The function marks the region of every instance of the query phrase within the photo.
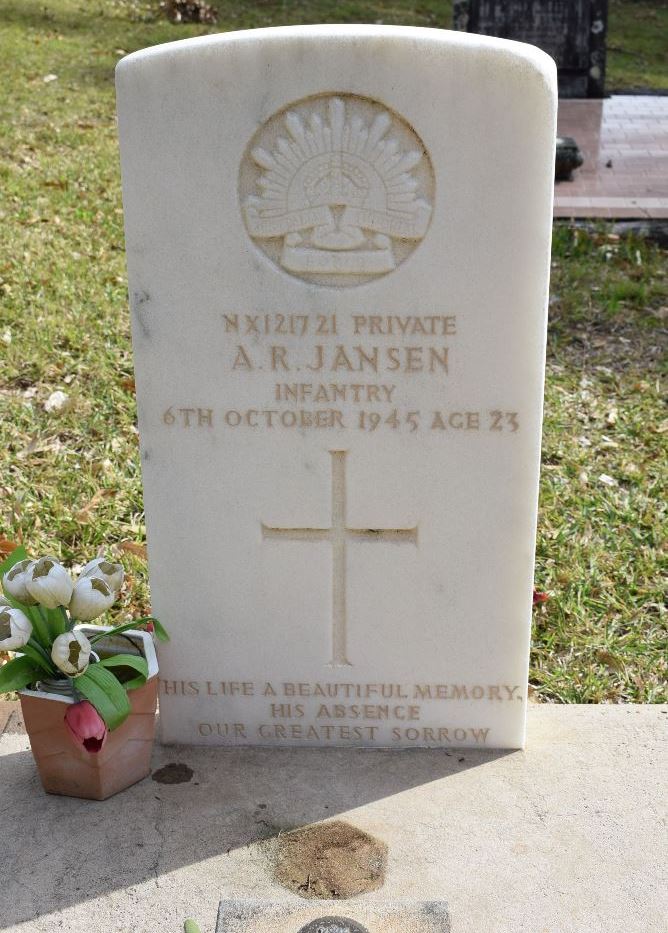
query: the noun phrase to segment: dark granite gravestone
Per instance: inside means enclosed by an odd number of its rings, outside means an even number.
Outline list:
[[[607,0],[455,0],[453,7],[454,29],[526,42],[538,46],[555,59],[558,67],[559,96],[565,98],[604,97],[605,63],[605,42],[607,23]]]

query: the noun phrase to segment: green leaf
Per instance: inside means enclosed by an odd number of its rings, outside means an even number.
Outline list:
[[[123,687],[127,690],[131,690],[144,685],[148,677],[148,664],[144,658],[129,654],[119,654],[102,660],[98,663],[107,669],[120,668],[131,668],[138,672],[138,676],[131,679],[123,681]]]
[[[26,656],[18,656],[8,662],[0,668],[0,693],[7,693],[20,690],[39,680],[42,675],[40,668],[36,666],[33,660]]]
[[[26,643],[20,650],[21,655],[29,658],[38,666],[51,677],[56,676],[57,673],[54,665],[50,663],[38,649],[32,645]]]
[[[185,920],[184,929],[184,933],[201,933],[200,928],[196,922],[191,919]]]
[[[105,722],[109,730],[114,730],[125,720],[131,711],[130,703],[126,690],[112,673],[104,668],[100,663],[92,663],[85,672],[74,679],[75,689],[90,701]]]
[[[47,621],[49,630],[54,639],[59,635],[67,631],[68,623],[68,618],[63,606],[52,609],[44,609],[44,613]]]
[[[24,546],[22,545],[14,549],[0,565],[0,576],[2,576],[10,570],[12,566],[22,560],[27,558],[27,554]]]
[[[54,640],[49,631],[48,625],[43,616],[41,606],[23,606],[19,605],[28,616],[33,626],[33,635],[36,639],[49,653]]]
[[[90,643],[94,644],[102,639],[128,631],[136,629],[141,631],[141,626],[147,622],[152,622],[156,628],[156,636],[162,640],[168,640],[168,636],[164,629],[154,617],[149,616],[120,625],[108,631],[104,631],[99,634],[89,638]],[[162,638],[158,633],[157,627],[158,625],[164,636]]]
[[[152,621],[154,626],[154,633],[157,639],[162,642],[169,642],[169,636],[166,630],[158,620],[152,617]]]

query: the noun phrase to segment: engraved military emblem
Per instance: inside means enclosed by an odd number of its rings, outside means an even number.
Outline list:
[[[403,118],[376,101],[354,95],[338,94],[303,99],[273,116],[259,130],[246,151],[240,170],[240,193],[244,220],[251,239],[282,269],[307,281],[327,285],[344,286],[359,285],[392,271],[411,254],[427,232],[432,213],[434,178],[430,158],[417,134]]]
[[[344,917],[332,916],[329,916],[314,920],[301,928],[297,933],[368,933],[367,929],[353,920]]]

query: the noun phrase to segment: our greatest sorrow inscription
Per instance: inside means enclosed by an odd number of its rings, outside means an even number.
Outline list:
[[[384,27],[301,27],[191,39],[133,54],[120,63],[117,79],[128,262],[153,610],[174,635],[159,657],[163,740],[207,744],[517,747],[523,743],[539,454],[555,103],[554,67],[539,51],[494,40],[483,46],[439,31]],[[489,133],[495,138],[495,160],[487,159]],[[522,139],[521,171],[515,148]]]

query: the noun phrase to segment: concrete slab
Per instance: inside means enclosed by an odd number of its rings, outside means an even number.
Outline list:
[[[0,700],[0,735],[4,732],[11,716],[17,709],[19,705],[17,701],[5,701]]]
[[[194,771],[186,783],[162,784],[149,779],[105,803],[46,796],[40,788],[26,736],[6,733],[0,741],[2,840],[0,863],[0,929],[28,933],[87,933],[94,928],[110,933],[180,933],[184,917],[197,917],[204,933],[212,933],[220,898],[250,897],[303,903],[271,881],[271,862],[275,836],[282,831],[336,816],[384,840],[390,849],[386,884],[363,900],[379,904],[404,897],[448,901],[455,933],[665,933],[668,908],[665,832],[668,706],[550,706],[531,706],[527,751],[506,753],[477,750],[400,751],[156,748],[154,768],[181,761]]]

